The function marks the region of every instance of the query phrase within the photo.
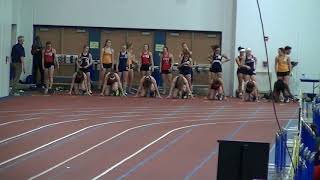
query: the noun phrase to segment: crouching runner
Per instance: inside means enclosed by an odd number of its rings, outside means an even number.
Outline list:
[[[81,70],[79,70],[73,74],[72,81],[69,93],[71,96],[73,91],[74,91],[74,94],[77,95],[84,95],[82,94],[90,95],[88,86],[87,81],[87,77],[85,73]]]
[[[139,87],[137,92],[136,97],[156,97],[161,98],[157,85],[156,81],[152,76],[148,75],[147,76],[143,76],[140,81]]]
[[[208,97],[206,97],[210,100],[217,100],[221,101],[225,99],[224,96],[223,89],[224,89],[223,85],[223,81],[222,78],[215,76],[213,76],[210,85],[209,83],[208,92]]]
[[[167,98],[179,98],[184,99],[193,98],[193,95],[192,95],[188,80],[181,74],[177,76],[176,76],[173,80],[171,84],[170,90],[169,94]]]
[[[249,80],[249,81],[245,83],[244,88],[243,100],[245,101],[249,101],[254,102],[258,100],[258,91],[257,86],[255,81],[251,80]]]
[[[120,77],[116,73],[112,72],[110,72],[106,74],[105,79],[102,90],[101,95],[102,96],[106,95],[107,96],[125,96],[125,92],[124,94],[123,90]]]

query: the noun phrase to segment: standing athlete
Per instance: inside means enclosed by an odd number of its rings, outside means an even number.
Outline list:
[[[56,51],[52,46],[51,42],[49,41],[47,42],[46,43],[46,47],[42,52],[42,60],[43,68],[45,72],[45,75],[47,75],[46,81],[46,85],[45,94],[47,94],[49,89],[51,90],[52,89],[53,81],[54,70],[55,62],[57,65],[58,70],[59,68],[59,63],[57,62],[56,55]]]
[[[105,75],[107,72],[111,72],[113,67],[114,67],[114,51],[111,46],[112,44],[110,39],[107,39],[104,46],[101,51],[100,62],[100,79],[99,88],[100,90],[104,82],[103,83]]]
[[[129,52],[128,63],[129,67],[128,74],[128,93],[131,94],[132,94],[132,84],[134,77],[134,64],[137,64],[137,62],[135,58],[135,55],[133,51],[133,45],[132,43],[128,43],[127,47]]]
[[[149,45],[147,44],[145,44],[144,46],[143,53],[142,51],[140,58],[141,56],[141,62],[140,71],[142,76],[150,75],[151,74],[150,72],[153,71],[154,61],[153,63],[153,58],[152,54],[149,49]],[[150,70],[151,68],[151,71]]]
[[[279,48],[278,51],[278,55],[275,59],[275,69],[277,77],[277,78],[283,80],[288,86],[289,84],[289,77],[292,69],[290,57],[287,54],[286,56],[285,49],[283,48]]]
[[[173,54],[169,53],[168,48],[166,45],[163,49],[163,51],[160,55],[160,59],[161,61],[160,66],[163,83],[163,94],[166,94],[166,87],[171,85],[172,77],[172,70],[174,62]]]
[[[236,62],[238,66],[237,73],[238,83],[238,87],[236,95],[241,98],[243,93],[243,82],[245,81],[245,77],[247,69],[245,66],[245,58],[246,60],[245,49],[240,47],[239,48],[239,55],[236,59]]]
[[[191,82],[192,74],[192,60],[190,52],[188,50],[184,49],[183,52],[182,59],[180,65],[179,64],[178,68],[180,72],[180,74],[182,74],[187,80],[189,84],[189,86],[192,92],[192,80]]]
[[[212,51],[212,52],[208,58],[208,62],[209,61],[211,65],[210,70],[211,73],[209,75],[209,83],[214,76],[217,77],[222,78],[222,64],[231,60],[225,55],[220,53],[222,52],[221,51],[220,46],[216,45],[212,46],[211,45]]]
[[[121,81],[122,83],[124,92],[126,93],[127,88],[128,74],[129,67],[128,60],[129,55],[127,51],[127,46],[124,44],[121,49],[119,55],[117,63],[116,70],[119,74],[119,76],[122,81]]]
[[[86,45],[83,47],[83,51],[79,56],[79,61],[77,61],[77,63],[78,69],[84,71],[82,72],[86,74],[86,83],[88,87],[88,91],[91,95],[92,94],[91,87],[90,70],[90,68],[93,62],[91,53],[89,53],[89,47],[90,46]]]
[[[245,73],[245,80],[247,83],[250,79],[251,80],[255,82],[256,82],[256,68],[257,60],[255,56],[253,56],[251,48],[247,48],[246,51],[246,56],[244,68],[245,66],[247,69]]]

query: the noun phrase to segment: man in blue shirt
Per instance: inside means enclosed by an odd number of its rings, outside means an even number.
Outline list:
[[[13,91],[16,91],[18,88],[21,72],[26,73],[25,68],[25,51],[23,45],[24,41],[24,37],[23,36],[19,36],[18,39],[18,43],[13,46],[12,49],[11,53],[12,67],[14,72],[14,77],[12,83],[12,87]]]

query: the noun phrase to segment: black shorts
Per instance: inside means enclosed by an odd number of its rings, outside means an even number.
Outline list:
[[[140,71],[149,71],[150,69],[150,65],[148,64],[143,64],[142,66],[141,64]]]
[[[81,70],[85,73],[91,72],[90,71],[90,69],[88,68],[80,68],[80,70]]]
[[[54,66],[54,63],[44,63],[44,67],[47,69],[52,68],[50,67]]]
[[[112,68],[112,63],[108,63],[110,64],[103,64],[103,68],[108,69]]]
[[[163,70],[162,69],[161,74],[170,74],[171,73],[170,70]]]
[[[121,72],[128,71],[128,67],[126,66],[118,66],[118,71]]]
[[[219,68],[212,68],[211,66],[210,71],[210,72],[217,73],[221,73],[222,72],[222,68],[221,67]]]
[[[277,77],[283,77],[291,75],[290,74],[290,72],[288,71],[286,72],[277,72]]]
[[[254,70],[248,69],[250,70],[246,70],[244,74],[246,75],[253,76],[251,75],[256,75],[256,74],[255,70]]]
[[[247,70],[247,68],[245,68],[241,67],[237,69],[237,74],[246,74]]]

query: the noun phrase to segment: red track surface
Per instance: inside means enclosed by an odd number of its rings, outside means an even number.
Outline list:
[[[266,142],[273,142],[277,127],[270,103],[245,103],[233,99],[229,101],[222,102],[199,100],[181,100],[97,97],[46,96],[30,96],[0,100],[0,179],[25,179],[33,177],[40,179],[91,179],[95,177],[101,177],[100,179],[202,179],[215,179],[217,166],[218,153],[217,139],[223,139]],[[286,124],[289,119],[296,119],[297,104],[282,105],[278,103],[277,107],[282,126]]]

